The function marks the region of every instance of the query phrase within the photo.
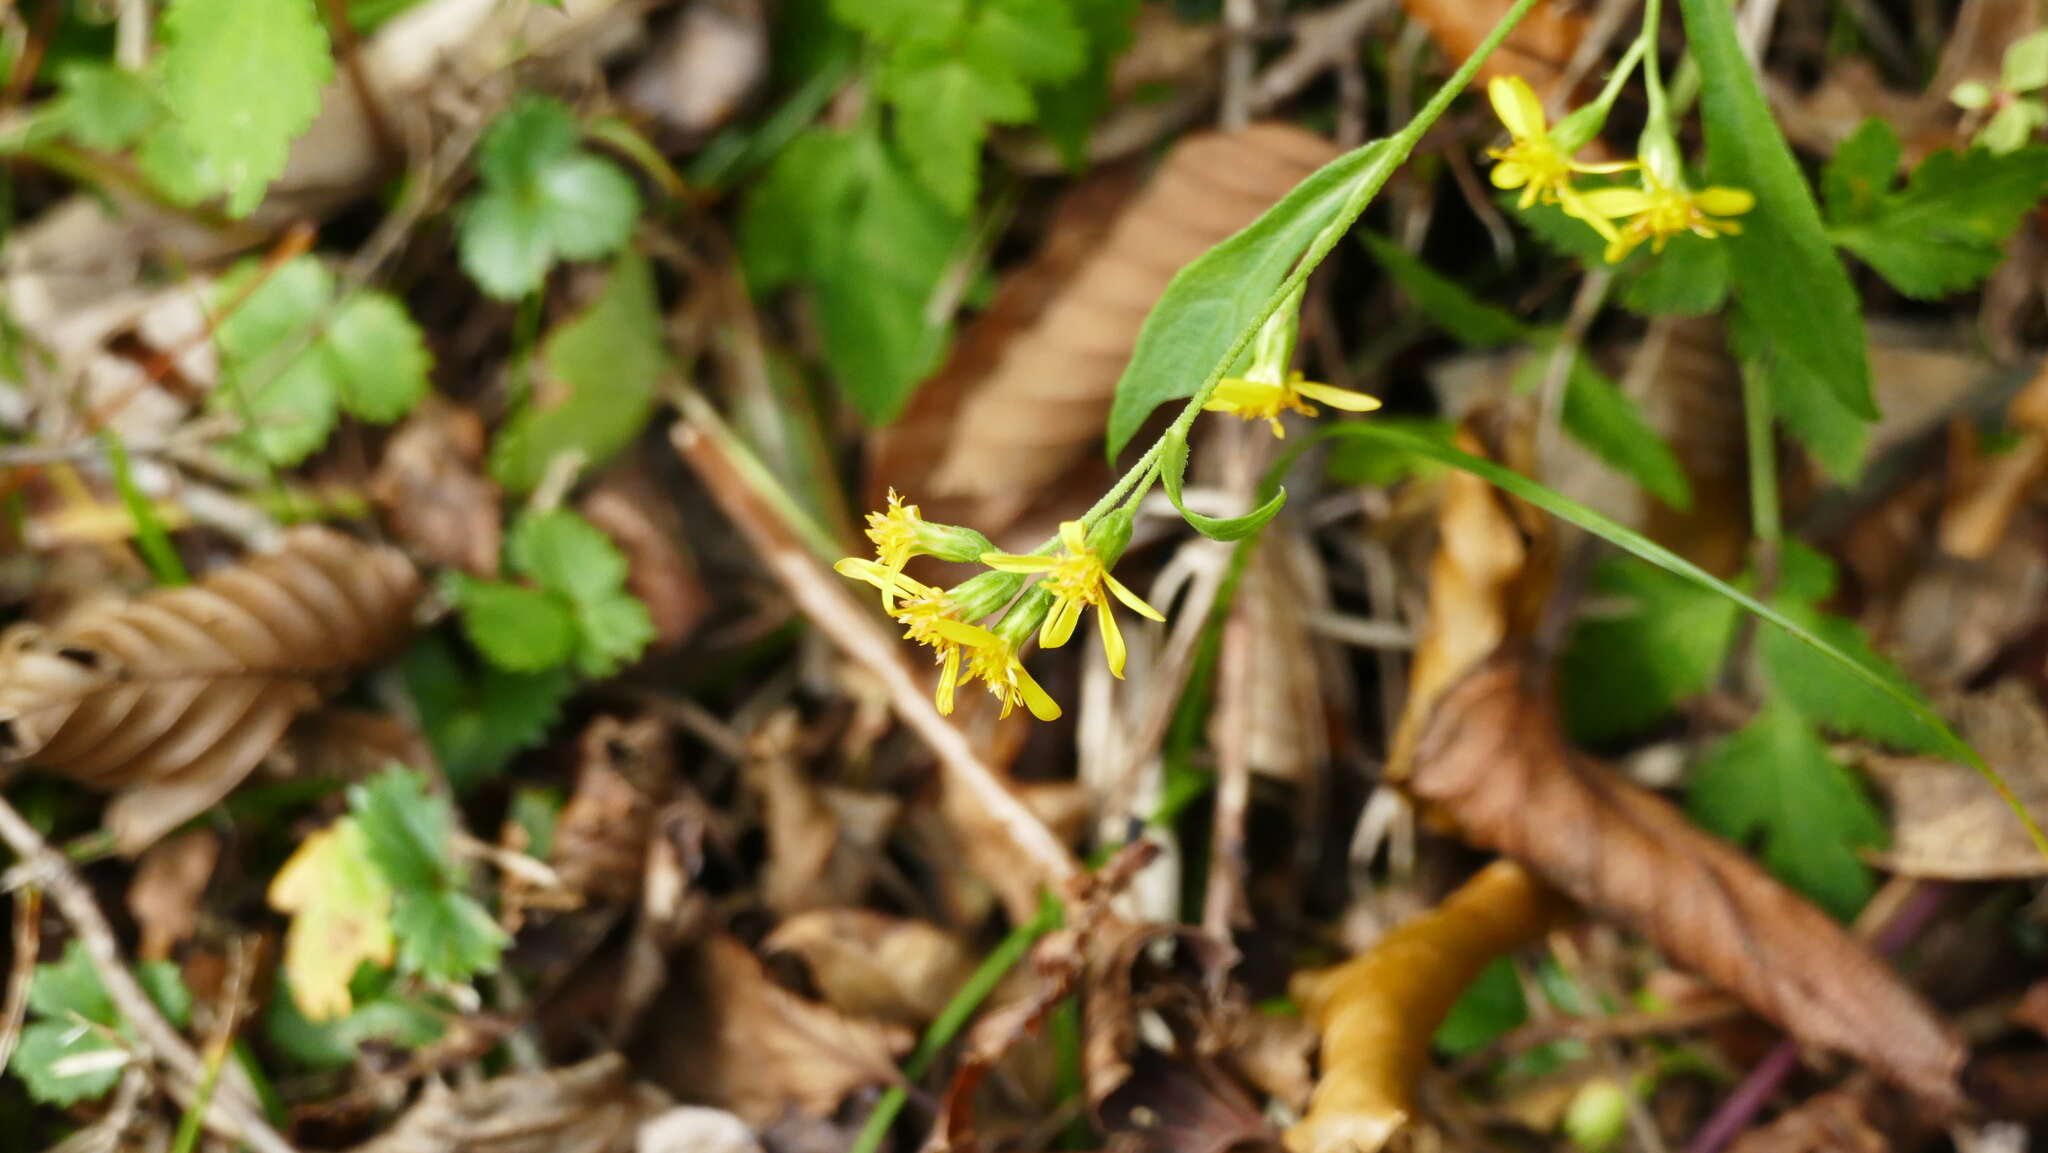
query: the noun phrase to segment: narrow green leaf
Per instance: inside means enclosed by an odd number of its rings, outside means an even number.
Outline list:
[[[101,439],[107,450],[115,487],[134,524],[137,547],[156,582],[164,587],[190,584],[190,577],[153,502],[134,482],[130,461],[120,436],[110,427],[102,430]]]
[[[1241,540],[1253,535],[1276,515],[1285,505],[1286,491],[1283,487],[1258,507],[1237,517],[1215,518],[1187,509],[1182,498],[1183,481],[1188,457],[1188,446],[1184,435],[1177,428],[1166,435],[1161,461],[1160,480],[1172,503],[1190,526],[1211,539],[1227,542]]]
[[[1691,493],[1688,480],[1674,452],[1643,417],[1636,402],[1579,355],[1568,370],[1560,420],[1566,432],[1603,461],[1631,477],[1652,496],[1680,513],[1691,508]]]
[[[1533,329],[1508,311],[1484,301],[1447,277],[1442,276],[1406,249],[1374,233],[1365,230],[1355,234],[1413,304],[1438,326],[1467,347],[1484,348],[1501,347],[1530,337]]]
[[[1819,210],[1739,44],[1728,0],[1679,0],[1691,48],[1703,78],[1700,105],[1707,138],[1709,174],[1714,183],[1747,189],[1756,196],[1755,208],[1741,218],[1743,233],[1726,239],[1737,299],[1774,348],[1801,378],[1822,383],[1849,412],[1869,421],[1879,417],[1872,395],[1860,302],[1822,226]]]

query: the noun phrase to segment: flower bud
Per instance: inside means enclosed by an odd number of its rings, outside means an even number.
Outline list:
[[[1120,507],[1104,515],[1089,531],[1086,538],[1088,552],[1095,555],[1105,569],[1113,567],[1127,546],[1132,536],[1135,514],[1129,507]]]
[[[962,620],[976,621],[1001,610],[1013,600],[1026,579],[1024,575],[997,571],[986,571],[946,590],[947,598]]]
[[[1031,638],[1036,635],[1052,607],[1055,598],[1053,593],[1042,582],[1035,584],[1016,601],[991,630],[1006,642],[1012,652],[1020,651]]]

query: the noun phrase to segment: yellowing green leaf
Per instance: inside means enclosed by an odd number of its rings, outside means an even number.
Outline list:
[[[389,966],[396,955],[390,922],[392,888],[370,859],[368,842],[354,817],[345,817],[307,838],[273,879],[267,894],[270,906],[292,917],[286,936],[283,969],[298,1008],[309,1021],[318,1022],[348,1014],[354,1005],[348,985],[360,965]]]

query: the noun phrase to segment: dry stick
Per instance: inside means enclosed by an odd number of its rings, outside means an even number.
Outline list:
[[[0,835],[21,861],[18,868],[45,891],[77,935],[109,997],[134,1032],[137,1052],[164,1066],[173,1095],[189,1108],[206,1078],[206,1064],[161,1013],[127,968],[112,929],[85,882],[62,854],[52,848],[6,799],[0,796]],[[272,1128],[254,1103],[254,1092],[239,1066],[230,1066],[219,1090],[204,1107],[207,1126],[226,1139],[243,1143],[260,1153],[295,1153],[294,1147]]]
[[[1353,58],[1359,41],[1372,25],[1395,10],[1396,0],[1351,0],[1341,5],[1302,14],[1292,22],[1293,47],[1260,74],[1250,92],[1250,111],[1257,116],[1269,112],[1333,68],[1340,67]]]
[[[964,734],[939,713],[906,662],[892,634],[812,554],[797,531],[747,478],[750,471],[736,458],[747,450],[731,441],[712,413],[695,412],[672,428],[671,441],[802,611],[836,646],[880,679],[898,716],[931,748],[949,777],[949,784],[971,792],[991,821],[1038,869],[1041,881],[1059,891],[1083,872],[1080,862],[978,755]]]
[[[339,59],[377,147],[387,161],[399,161],[405,154],[390,124],[382,103],[361,62],[361,44],[349,19],[346,0],[323,0],[321,5]]]
[[[0,1008],[0,1069],[7,1068],[20,1037],[26,1014],[28,993],[40,947],[41,890],[33,886],[24,886],[14,895],[13,962],[6,993],[4,1008]]]

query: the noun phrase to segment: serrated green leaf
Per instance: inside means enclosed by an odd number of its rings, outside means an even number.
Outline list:
[[[1568,370],[1560,420],[1567,433],[1601,460],[1634,479],[1646,492],[1676,511],[1688,511],[1692,505],[1688,480],[1670,447],[1645,420],[1635,402],[1579,355]]]
[[[366,1043],[382,1043],[406,1050],[419,1049],[440,1039],[445,1033],[446,1014],[413,1000],[391,996],[357,1000],[353,1011],[334,1019],[315,1023],[305,1017],[296,1004],[288,981],[280,978],[279,987],[266,1008],[263,1021],[265,1038],[289,1059],[315,1069],[339,1069],[354,1063]]]
[[[982,147],[991,124],[1022,123],[1036,113],[1030,90],[1020,78],[1001,69],[985,67],[956,54],[935,48],[901,50],[891,57],[881,83],[896,117],[892,139],[925,186],[955,215],[964,215],[972,209],[978,196]]]
[[[2048,104],[2035,97],[2023,97],[2005,101],[1979,131],[1972,142],[1996,155],[2006,155],[2025,147],[2039,129],[2048,124]]]
[[[130,1059],[122,1048],[88,1025],[45,1019],[25,1026],[8,1067],[22,1080],[32,1098],[45,1104],[63,1107],[105,1096],[119,1081]]]
[[[553,241],[546,224],[547,206],[536,199],[491,189],[472,199],[463,209],[457,225],[458,256],[464,270],[486,294],[501,299],[515,299],[535,290],[542,282],[554,258]]]
[[[1724,245],[1690,233],[1684,233],[1672,238],[1661,253],[1639,248],[1623,266],[1619,299],[1624,308],[1643,316],[1699,316],[1718,312],[1725,303],[1730,287],[1729,249]]]
[[[1385,139],[1349,152],[1319,169],[1248,226],[1181,268],[1146,318],[1132,356],[1117,385],[1107,429],[1107,450],[1114,459],[1154,408],[1166,401],[1193,395],[1240,337],[1264,321],[1263,310],[1320,232],[1336,220],[1358,187],[1376,188],[1397,165],[1402,151]]]
[[[1171,502],[1190,526],[1211,539],[1227,542],[1241,540],[1253,535],[1282,510],[1286,500],[1286,491],[1283,486],[1269,499],[1253,510],[1232,518],[1215,518],[1187,509],[1182,498],[1183,479],[1189,452],[1185,437],[1171,430],[1165,440],[1161,463],[1160,480]]]
[[[617,252],[630,237],[641,208],[640,194],[632,179],[619,166],[597,156],[579,153],[557,162],[542,175],[539,184],[556,253],[570,260],[593,260]]]
[[[215,395],[217,405],[228,408],[245,422],[245,430],[232,441],[234,448],[276,465],[294,465],[324,445],[340,414],[332,376],[317,346],[308,348],[265,382],[254,372],[225,373]]]
[[[123,149],[137,141],[158,118],[159,110],[154,93],[141,75],[98,61],[74,60],[65,62],[57,71],[59,94],[54,112],[63,130],[84,147],[110,152]]]
[[[57,961],[37,965],[32,973],[28,996],[29,1010],[41,1015],[62,1020],[80,1018],[110,1027],[117,1019],[117,1011],[100,980],[82,943],[74,939],[68,942]]]
[[[28,1007],[39,1019],[24,1027],[8,1066],[26,1085],[32,1097],[47,1104],[67,1105],[101,1096],[117,1083],[125,1066],[124,1049],[105,1035],[122,1023],[81,941],[70,939],[57,960],[36,966],[29,982]],[[157,960],[136,966],[136,980],[170,1023],[181,1028],[190,1021],[191,997],[174,965]]]
[[[484,182],[510,190],[532,189],[552,165],[576,151],[579,130],[574,111],[557,99],[528,93],[494,119],[477,147],[477,169]]]
[[[448,581],[449,594],[459,609],[465,637],[493,664],[510,672],[537,673],[565,664],[575,651],[579,635],[572,602],[558,593],[519,585],[482,580],[458,574]]]
[[[1124,52],[1133,38],[1139,5],[1138,0],[1068,0],[1077,24],[1088,42],[1087,60],[1075,77],[1068,81],[1039,88],[1034,96],[1038,109],[1038,125],[1055,145],[1069,168],[1078,170],[1086,166],[1088,140],[1094,124],[1107,103],[1110,73],[1116,58]]]
[[[259,204],[268,185],[284,171],[291,142],[310,125],[320,108],[320,94],[334,72],[326,32],[312,0],[171,0],[163,16],[162,97],[187,145],[209,163],[227,196],[227,212],[244,217]]]
[[[1761,859],[1772,872],[1839,918],[1851,917],[1868,899],[1875,886],[1858,851],[1883,846],[1886,832],[1884,820],[1853,776],[1830,756],[1827,747],[1794,709],[1775,705],[1767,707],[1751,724],[1712,748],[1696,770],[1686,796],[1690,813],[1704,826],[1738,843],[1758,843]]]
[[[573,113],[556,99],[529,95],[495,120],[479,149],[478,169],[485,187],[464,206],[458,222],[458,252],[464,268],[485,292],[501,299],[515,299],[538,289],[555,259],[589,260],[619,252],[629,237],[642,203],[632,179],[613,162],[577,148],[578,126]]]
[[[348,806],[363,835],[367,856],[397,893],[445,888],[460,881],[461,874],[449,856],[453,815],[448,801],[428,793],[424,774],[393,765],[348,790]]]
[[[460,795],[496,776],[519,751],[539,745],[560,716],[562,703],[574,687],[573,674],[563,665],[538,673],[513,673],[489,664],[473,669],[458,662],[449,642],[430,634],[408,651],[401,666],[428,741],[452,787]]]
[[[655,632],[649,612],[639,600],[624,592],[578,603],[576,614],[580,637],[576,659],[579,668],[586,676],[599,677],[610,675],[623,665],[637,658],[654,638]]]
[[[1680,0],[1689,46],[1702,74],[1700,108],[1707,139],[1709,176],[1715,184],[1747,189],[1756,196],[1755,209],[1741,217],[1742,233],[1713,241],[1727,246],[1735,296],[1775,352],[1802,380],[1820,383],[1848,413],[1870,421],[1880,416],[1873,401],[1860,302],[1828,239],[1811,194],[1737,39],[1731,6],[1724,0]]]
[[[549,390],[554,401],[546,406],[532,402],[518,410],[501,430],[491,449],[491,476],[516,494],[532,490],[559,454],[577,451],[588,466],[602,463],[637,438],[653,410],[655,390],[667,367],[651,270],[644,257],[630,251],[618,260],[602,294],[591,306],[549,333],[539,361],[558,388]]]
[[[398,299],[382,293],[363,291],[343,305],[324,334],[323,347],[340,405],[357,418],[378,423],[394,422],[412,409],[427,394],[432,360],[422,333]]]
[[[448,889],[398,892],[393,908],[392,929],[398,943],[399,969],[442,981],[460,983],[496,968],[508,938],[483,906],[466,894]]]
[[[831,14],[842,23],[886,44],[909,43],[934,43],[950,39],[964,24],[967,13],[967,0],[831,0]]]
[[[2009,92],[2022,93],[2048,86],[2048,29],[2040,29],[2008,45],[2003,58],[2001,73],[2001,87]]]
[[[1885,121],[1874,117],[1867,120],[1838,144],[1822,174],[1822,189],[1826,218],[1831,224],[1856,218],[1874,211],[1880,199],[1896,182],[1903,150],[1897,135]]]
[[[1904,189],[1891,190],[1899,146],[1889,126],[1873,118],[1846,143],[1828,172],[1846,191],[1829,205],[1835,240],[1870,265],[1899,291],[1919,299],[1938,299],[1969,288],[1988,276],[2005,258],[2004,246],[2027,213],[2048,193],[2048,148],[2021,147],[2001,156],[1981,148],[1962,153],[1944,149],[1927,157],[1912,173]],[[1895,167],[1879,172],[1875,166],[1889,156]]]
[[[1775,414],[1785,427],[1808,450],[1826,475],[1839,482],[1849,482],[1860,474],[1869,440],[1869,425],[1842,406],[1822,383],[1801,377],[1796,367],[1770,354],[1767,346],[1755,336],[1744,312],[1738,309],[1732,318],[1731,337],[1743,371],[1762,373]]]
[[[1640,732],[1687,698],[1707,689],[1719,673],[1741,612],[1734,604],[1688,581],[1638,561],[1618,558],[1604,562],[1592,575],[1590,603],[1597,609],[1576,624],[1561,662],[1561,702],[1568,732],[1576,739],[1600,743]]]
[[[800,279],[823,263],[825,254],[844,239],[843,229],[856,209],[864,178],[859,141],[852,135],[813,128],[794,137],[748,193],[739,218],[738,239],[741,261],[751,287],[762,292]]]
[[[538,584],[580,602],[611,596],[622,588],[628,571],[626,559],[609,537],[575,513],[563,510],[523,515],[513,527],[506,544],[507,561],[513,570],[534,579]]]
[[[968,62],[983,71],[1008,73],[1031,85],[1045,85],[1065,81],[1076,75],[1086,63],[1089,44],[1066,0],[984,0],[963,36],[963,55]]]
[[[361,970],[386,968],[393,959],[394,942],[389,927],[392,886],[374,859],[360,819],[346,816],[304,839],[273,878],[266,893],[269,906],[291,917],[279,971],[292,989],[298,1011],[309,1020],[328,1021],[353,1011],[353,980]]]
[[[1494,348],[1529,338],[1533,330],[1508,311],[1481,300],[1460,285],[1436,272],[1411,252],[1370,231],[1355,234],[1413,304],[1435,324],[1467,347]]]

